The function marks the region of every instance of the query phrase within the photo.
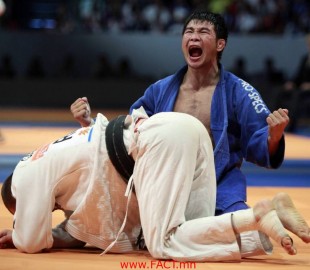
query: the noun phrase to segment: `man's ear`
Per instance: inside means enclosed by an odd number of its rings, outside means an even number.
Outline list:
[[[223,39],[219,39],[217,42],[217,50],[218,52],[223,51],[226,45],[226,41]]]

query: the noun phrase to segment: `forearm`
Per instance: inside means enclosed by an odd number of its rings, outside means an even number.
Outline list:
[[[279,142],[281,141],[277,140],[273,140],[271,136],[268,136],[268,149],[270,157],[273,157],[277,151],[279,147]]]
[[[276,110],[272,113],[270,113],[266,120],[268,124],[268,146],[269,154],[271,161],[271,162],[276,160],[277,159],[282,155],[284,158],[284,151],[285,147],[284,134],[285,129],[289,122],[288,111],[289,110],[285,109],[279,108],[281,109]]]
[[[52,248],[80,248],[84,247],[86,243],[72,237],[65,229],[65,225],[67,221],[66,219],[65,221],[60,224],[56,227],[52,229],[53,241],[54,239]]]
[[[268,148],[270,160],[270,164],[272,168],[277,168],[282,164],[284,157],[285,147],[285,143],[284,134],[279,141],[275,142],[269,141],[269,137],[268,140]]]

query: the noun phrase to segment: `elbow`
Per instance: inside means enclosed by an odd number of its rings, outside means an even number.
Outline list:
[[[42,249],[40,248],[38,248],[32,245],[18,245],[20,246],[16,246],[18,250],[24,253],[31,254],[33,254],[42,252]]]
[[[13,239],[13,242],[16,248],[21,252],[31,254],[39,253],[44,252],[42,251],[48,249],[51,247],[44,246],[43,245],[35,241],[35,239],[30,240],[30,238],[27,242],[27,240],[21,241],[17,241]]]

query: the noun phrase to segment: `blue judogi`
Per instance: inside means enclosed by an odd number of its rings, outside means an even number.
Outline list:
[[[246,179],[240,168],[244,159],[260,166],[268,168],[277,168],[283,163],[285,146],[284,135],[282,138],[277,152],[271,159],[268,150],[268,128],[266,119],[270,112],[257,90],[249,84],[226,70],[220,64],[220,79],[214,92],[211,107],[211,130],[214,142],[214,153],[217,182],[217,213],[229,212],[232,205],[236,203],[246,201]],[[178,92],[184,76],[187,70],[187,66],[184,66],[176,73],[158,81],[147,88],[143,96],[136,101],[130,108],[130,112],[142,105],[149,116],[161,112],[173,111]]]

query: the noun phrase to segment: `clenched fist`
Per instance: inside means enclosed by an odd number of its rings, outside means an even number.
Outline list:
[[[81,97],[83,98],[78,98],[75,102],[71,104],[70,108],[71,112],[72,113],[74,118],[80,123],[82,127],[86,127],[90,125],[91,125],[92,122],[90,105],[89,105],[87,97]]]

